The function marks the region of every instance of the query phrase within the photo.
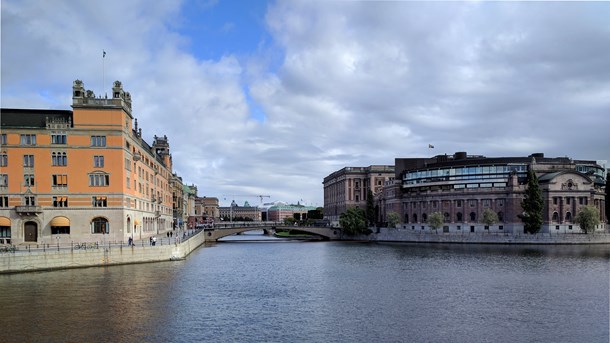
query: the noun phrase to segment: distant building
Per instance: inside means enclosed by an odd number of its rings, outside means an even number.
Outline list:
[[[212,222],[219,220],[220,218],[219,203],[219,199],[215,197],[205,197],[205,195],[202,199],[203,211],[204,219],[207,223]]]
[[[306,206],[298,204],[297,205],[277,204],[272,206],[267,209],[267,217],[269,221],[283,221],[287,218],[292,218],[298,221],[304,220],[308,220],[308,212],[312,210],[316,210],[318,208],[311,206]]]
[[[445,219],[442,232],[502,232],[523,233],[523,223],[519,217],[523,212],[521,202],[525,195],[528,169],[532,169],[537,175],[543,196],[544,204],[542,233],[575,233],[581,230],[574,220],[581,207],[588,205],[595,206],[600,212],[600,221],[606,224],[605,203],[605,169],[594,161],[574,160],[567,157],[549,158],[540,153],[524,157],[488,157],[458,152],[451,156],[440,155],[429,158],[396,158],[395,163],[396,173],[394,182],[387,182],[382,196],[376,200],[382,209],[380,221],[386,221],[388,212],[397,212],[401,218],[400,227],[411,230],[430,230],[426,220],[433,212],[441,212]],[[485,225],[482,221],[484,210],[495,211],[499,221],[493,225]]]
[[[231,221],[237,218],[247,218],[253,221],[261,221],[261,210],[256,206],[252,206],[246,201],[243,206],[239,206],[235,201],[232,201],[231,205],[226,207],[218,207],[220,219],[221,218],[227,219]]]
[[[386,182],[394,181],[395,175],[395,171],[394,166],[388,165],[372,165],[368,167],[346,167],[332,173],[324,178],[323,184],[324,188],[324,218],[329,220],[332,223],[337,223],[341,214],[345,212],[349,207],[359,207],[365,210],[368,190],[371,190],[374,196],[381,193]]]

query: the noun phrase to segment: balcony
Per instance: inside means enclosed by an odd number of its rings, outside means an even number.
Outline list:
[[[15,210],[19,215],[24,215],[28,216],[35,215],[39,213],[42,213],[42,210],[40,206],[17,206],[16,205]]]
[[[155,215],[156,217],[160,217],[161,213],[160,215],[160,211],[155,211]]]

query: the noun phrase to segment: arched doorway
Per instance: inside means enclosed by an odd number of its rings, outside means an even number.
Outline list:
[[[37,242],[37,235],[38,231],[37,227],[37,223],[32,221],[29,221],[24,224],[24,241],[27,242]]]

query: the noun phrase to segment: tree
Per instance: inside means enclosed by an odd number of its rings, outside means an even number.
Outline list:
[[[526,233],[535,234],[540,230],[543,222],[543,203],[542,194],[537,177],[531,166],[528,171],[527,182],[527,187],[524,199],[521,203],[521,205],[524,211],[522,215],[519,216],[524,223],[524,228]]]
[[[610,170],[606,175],[606,221],[610,223]]]
[[[442,213],[440,212],[434,212],[429,216],[427,221],[430,226],[436,231],[437,229],[442,227],[444,222],[444,217]]]
[[[485,225],[490,226],[497,222],[498,220],[498,216],[496,212],[488,208],[486,208],[483,212],[482,221]]]
[[[606,176],[605,195],[605,205],[606,203],[605,209],[606,215],[606,219],[610,224],[610,171],[609,171]]]
[[[310,219],[323,219],[323,208],[321,207],[319,207],[314,210],[309,210],[307,213],[307,218]]]
[[[369,226],[373,226],[376,221],[374,201],[374,197],[373,192],[369,189],[367,192],[366,213],[366,219],[368,223]]]
[[[400,218],[399,214],[393,211],[391,212],[389,212],[387,216],[388,226],[390,228],[395,228],[398,223],[400,222]]]
[[[342,228],[344,233],[348,235],[357,235],[365,233],[370,233],[367,226],[366,221],[365,211],[357,207],[352,207],[347,209],[347,211],[341,214],[339,222]]]
[[[596,207],[592,206],[583,206],[575,217],[575,222],[579,224],[580,228],[586,233],[594,233],[596,226],[600,224],[600,220],[599,219],[600,215],[599,211]]]

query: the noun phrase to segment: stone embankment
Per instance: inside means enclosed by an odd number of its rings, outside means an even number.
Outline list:
[[[178,260],[184,259],[194,250],[204,243],[204,235],[202,231],[178,243],[174,240],[169,244],[152,246],[147,243],[136,242],[135,246],[118,245],[100,246],[96,248],[78,249],[71,247],[56,247],[52,245],[44,249],[29,249],[21,247],[15,252],[7,252],[0,254],[0,273],[16,273],[23,272],[86,267],[155,262]]]
[[[428,243],[493,244],[610,244],[610,234],[606,232],[591,234],[554,234],[542,233],[533,235],[529,234],[495,233],[473,233],[467,232],[463,233],[423,232],[414,231],[407,229],[396,229],[380,228],[378,233],[373,233],[367,236],[357,237],[357,239],[381,242],[411,242]]]

